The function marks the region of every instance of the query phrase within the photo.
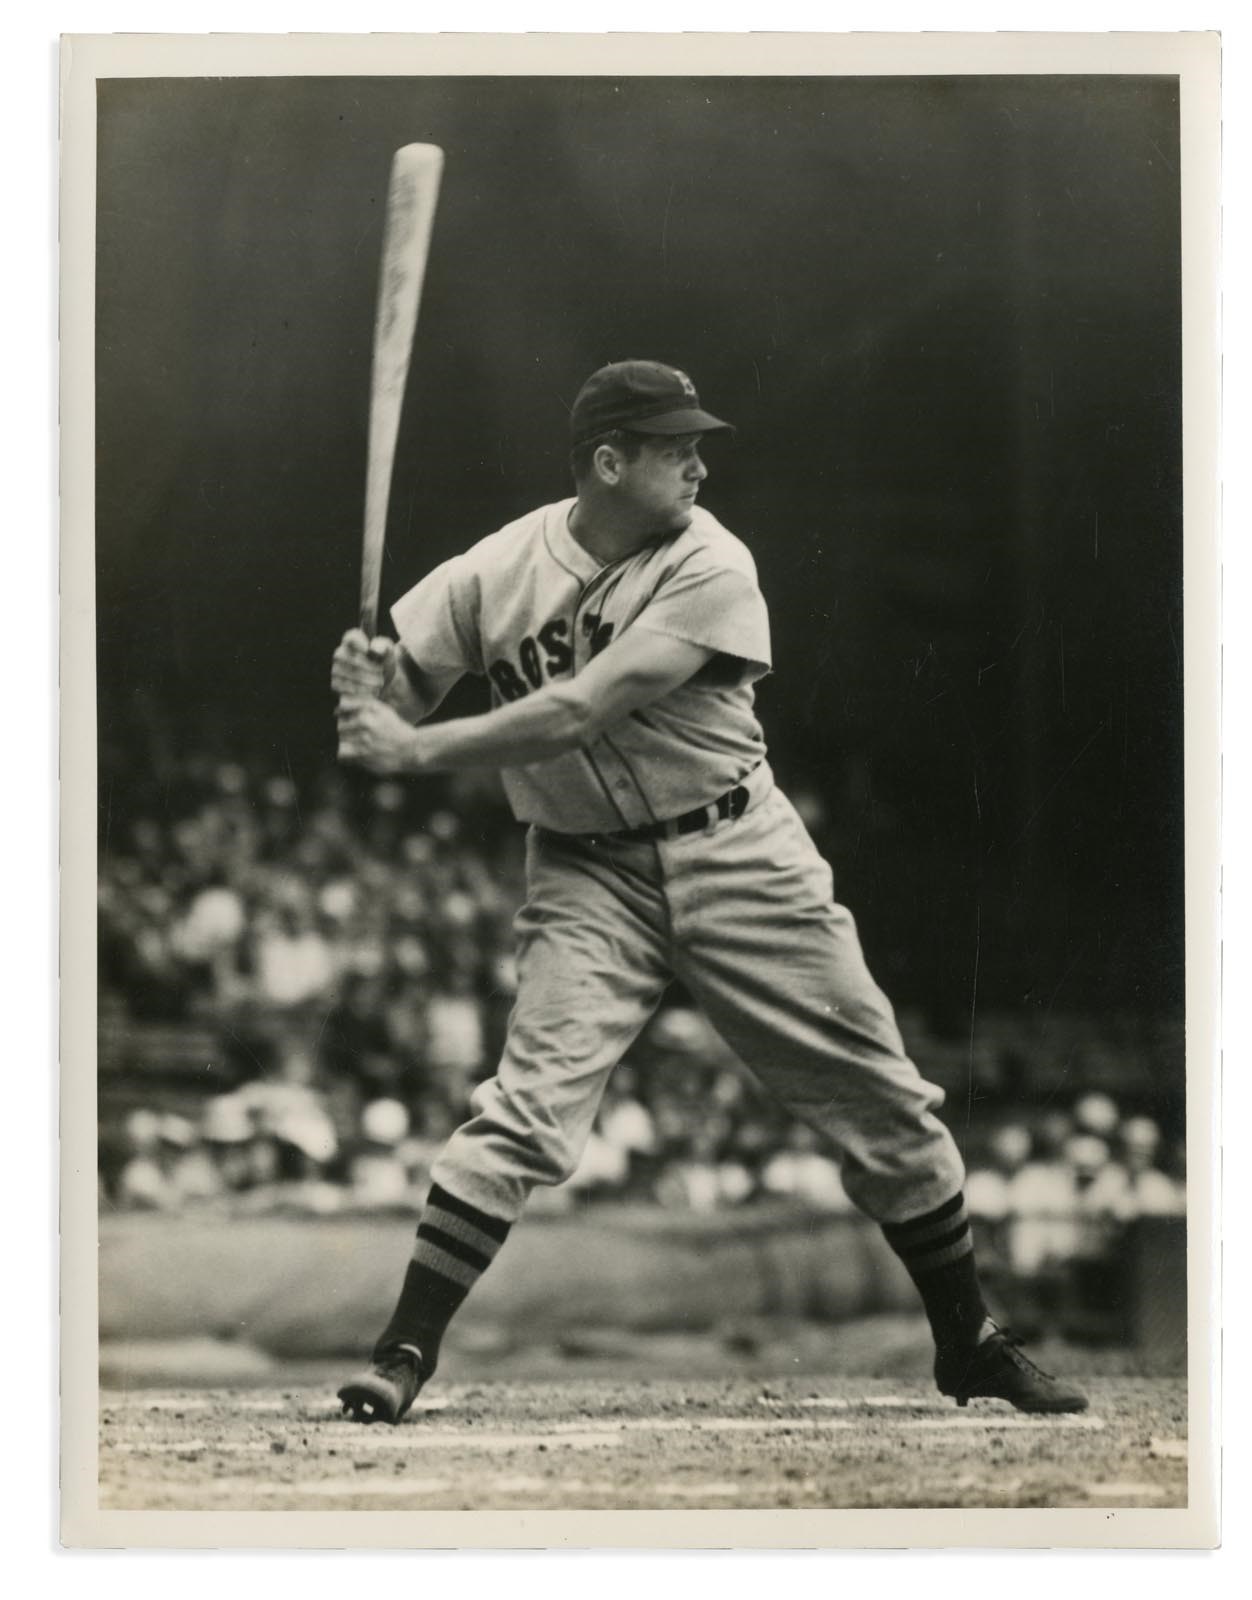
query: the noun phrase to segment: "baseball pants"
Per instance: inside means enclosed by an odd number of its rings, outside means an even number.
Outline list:
[[[818,1130],[835,1147],[848,1197],[879,1223],[906,1221],[927,1214],[961,1191],[965,1170],[951,1135],[935,1114],[944,1097],[907,1058],[891,1006],[868,972],[851,913],[833,899],[833,876],[765,764],[747,781],[750,797],[745,813],[694,834],[647,842],[563,836],[532,827],[527,842],[528,899],[517,917],[519,990],[499,1068],[471,1097],[471,1117],[451,1138],[432,1170],[434,1182],[493,1216],[515,1221],[535,1184],[559,1184],[576,1169],[608,1076],[654,1012],[671,978],[680,979],[736,1054],[795,1117]]]

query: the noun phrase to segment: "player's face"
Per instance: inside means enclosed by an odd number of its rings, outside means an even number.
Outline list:
[[[638,513],[641,525],[656,533],[678,533],[689,525],[699,486],[708,474],[700,455],[701,435],[650,438],[634,461],[623,462],[619,484],[621,493]]]

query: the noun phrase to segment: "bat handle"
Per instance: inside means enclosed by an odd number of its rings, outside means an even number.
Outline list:
[[[374,635],[369,624],[372,620],[362,615],[359,624],[361,631],[365,633],[367,640],[367,654],[375,661],[385,661],[393,646],[392,641],[384,637]],[[344,697],[341,692],[337,697],[341,703]]]
[[[376,618],[366,617],[363,613],[358,624],[361,630],[366,635],[368,656],[377,661],[385,661],[393,647],[392,641],[383,636],[376,636]]]
[[[376,660],[384,660],[389,651],[391,642],[386,639],[374,636],[373,628],[376,624],[376,618],[366,614],[363,608],[360,619],[360,625],[368,640],[368,654]],[[343,754],[341,741],[337,749],[337,758],[342,760]],[[344,696],[340,694],[337,698],[339,704],[343,703]]]

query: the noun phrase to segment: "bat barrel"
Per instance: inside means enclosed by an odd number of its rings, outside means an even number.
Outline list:
[[[399,148],[392,158],[385,222],[374,337],[361,578],[360,625],[370,636],[376,631],[385,531],[398,431],[443,164],[443,151],[435,145],[416,143]]]

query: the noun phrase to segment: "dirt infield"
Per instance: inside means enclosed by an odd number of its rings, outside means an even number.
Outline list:
[[[399,1428],[361,1426],[340,1418],[331,1383],[296,1388],[105,1390],[101,1398],[100,1504],[103,1509],[230,1510],[632,1509],[1014,1507],[1172,1507],[1186,1505],[1186,1397],[1179,1378],[1098,1378],[1091,1382],[1092,1411],[1073,1418],[1027,1419],[999,1402],[975,1402],[960,1410],[920,1380],[789,1376],[762,1382],[738,1376],[702,1381],[585,1379],[438,1385]]]

